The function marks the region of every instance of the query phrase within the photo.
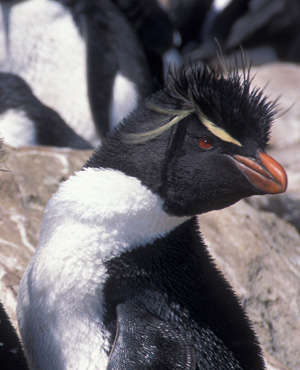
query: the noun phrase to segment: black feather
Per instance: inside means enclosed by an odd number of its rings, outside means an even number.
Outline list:
[[[20,341],[16,332],[1,302],[0,303],[0,366],[1,370],[28,370],[28,366],[22,349]]]
[[[30,87],[20,76],[10,73],[4,73],[0,72],[0,115],[10,110],[21,112],[33,123],[36,135],[36,145],[47,145],[61,147],[67,147],[79,149],[91,149],[91,145],[81,137],[70,127],[67,124],[57,112],[44,104],[34,95]],[[4,140],[5,143],[5,132],[3,132]]]
[[[149,356],[149,367],[144,368],[153,370],[166,369],[159,361],[160,357],[157,353],[165,353],[166,348],[160,348],[160,341],[165,340],[164,347],[169,343],[169,365],[174,360],[178,361],[178,370],[185,363],[184,369],[205,370],[260,370],[264,369],[261,351],[247,317],[238,303],[237,299],[229,285],[214,264],[197,230],[196,218],[194,218],[179,226],[164,238],[159,238],[152,243],[112,259],[105,264],[109,277],[106,283],[104,293],[106,305],[104,324],[112,332],[118,332],[111,360],[115,366],[109,369],[127,369],[126,355],[130,361],[135,357],[138,365],[142,360],[147,361],[147,352]],[[153,355],[154,348],[158,352]],[[140,349],[143,354],[137,354]]]
[[[93,155],[87,163],[86,167],[106,167],[116,169],[140,179],[142,183],[166,200],[165,205],[167,211],[179,215],[187,214],[192,215],[226,207],[244,197],[260,193],[243,180],[243,175],[236,173],[237,169],[226,156],[239,155],[255,158],[257,151],[265,149],[268,142],[270,130],[275,111],[275,103],[268,102],[261,89],[251,89],[250,72],[243,70],[241,76],[236,68],[229,72],[211,71],[206,67],[190,67],[171,72],[165,89],[157,92],[145,100],[136,111],[132,112]],[[216,125],[224,129],[241,143],[241,147],[224,141],[213,135],[202,123],[198,113],[198,109]],[[161,132],[150,140],[142,140],[133,144],[123,138],[146,133],[151,134],[155,129],[165,127],[176,115],[180,116],[183,111],[189,112],[172,127]],[[200,136],[211,137],[214,141],[214,149],[205,153],[200,153],[196,141]],[[194,195],[187,200],[187,191]]]
[[[265,96],[264,91],[256,87],[251,86],[252,80],[250,76],[250,69],[239,70],[235,67],[228,71],[222,71],[220,67],[212,71],[206,66],[200,68],[196,66],[192,66],[188,68],[184,67],[178,70],[173,70],[169,74],[165,91],[170,97],[176,101],[176,105],[178,109],[192,109],[196,112],[198,108],[215,124],[224,129],[241,142],[253,137],[254,141],[257,141],[262,149],[265,149],[269,140],[269,136],[272,122],[274,117],[277,112],[276,107],[276,102],[269,102]],[[188,95],[189,90],[192,94],[193,102]]]

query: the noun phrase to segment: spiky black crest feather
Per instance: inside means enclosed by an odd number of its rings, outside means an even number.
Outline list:
[[[231,71],[223,72],[219,69],[212,71],[205,66],[201,68],[193,67],[186,68],[184,67],[178,71],[174,71],[169,74],[166,92],[171,96],[178,99],[182,102],[184,109],[200,110],[206,116],[217,125],[225,129],[235,136],[240,137],[244,136],[248,131],[253,131],[253,125],[259,129],[264,137],[268,136],[272,121],[276,112],[276,103],[268,102],[264,94],[263,90],[251,86],[250,69],[247,70],[243,69],[240,73],[235,67]],[[191,100],[188,95],[189,90],[193,99]]]
[[[205,117],[215,125],[242,142],[256,133],[254,138],[264,150],[268,142],[271,125],[276,112],[276,102],[269,102],[261,89],[251,86],[250,69],[240,71],[235,67],[230,70],[223,71],[219,68],[213,71],[206,66],[184,66],[179,69],[170,71],[168,75],[166,86],[164,90],[165,97],[161,97],[154,102],[146,103],[147,108],[162,114],[161,120],[156,128],[141,134],[130,135],[125,139],[134,143],[149,140],[165,131],[192,113],[196,113],[201,121]]]

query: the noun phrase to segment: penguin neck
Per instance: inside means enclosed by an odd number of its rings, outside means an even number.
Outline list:
[[[190,217],[180,217],[169,215],[163,210],[163,200],[140,182],[137,178],[125,175],[123,172],[111,169],[97,168],[87,168],[78,172],[63,184],[49,202],[46,208],[37,251],[49,248],[53,251],[57,249],[60,255],[65,252],[73,256],[75,249],[80,253],[80,257],[84,259],[84,255],[88,256],[89,252],[98,260],[105,261],[131,249],[145,245],[165,235]],[[65,233],[67,229],[71,233]]]
[[[152,242],[157,238],[164,236],[188,218],[167,215],[163,210],[163,200],[154,194],[137,179],[116,170],[88,168],[79,172],[64,183],[48,203],[44,216],[39,243],[35,254],[22,280],[18,308],[20,329],[25,348],[34,345],[38,347],[33,356],[38,356],[40,361],[51,356],[58,359],[53,368],[81,368],[98,369],[107,361],[110,339],[102,324],[104,308],[103,288],[108,275],[103,263],[125,252]],[[47,369],[47,365],[43,362],[40,368]],[[42,332],[38,329],[41,325],[46,329]],[[29,359],[29,363],[34,363],[37,359]],[[60,358],[59,353],[64,353],[64,358]],[[30,323],[35,320],[34,327]],[[94,366],[90,362],[92,357]]]

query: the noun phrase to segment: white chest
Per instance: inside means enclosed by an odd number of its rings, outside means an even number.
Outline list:
[[[103,262],[124,252],[151,241],[167,233],[187,219],[168,216],[162,209],[162,200],[145,187],[136,179],[117,171],[98,169],[87,169],[70,178],[51,199],[46,209],[37,250],[23,277],[20,287],[17,312],[20,330],[27,355],[34,369],[105,369],[107,364],[110,334],[103,326],[104,303],[103,288],[108,275]]]

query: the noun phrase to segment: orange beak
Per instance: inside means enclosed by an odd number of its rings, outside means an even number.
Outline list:
[[[232,157],[235,163],[238,168],[245,176],[252,185],[264,194],[273,194],[282,193],[286,191],[288,179],[286,173],[282,166],[270,156],[263,152],[258,152],[257,159],[236,155]]]

